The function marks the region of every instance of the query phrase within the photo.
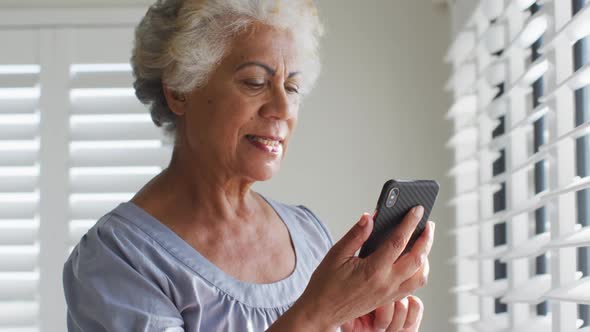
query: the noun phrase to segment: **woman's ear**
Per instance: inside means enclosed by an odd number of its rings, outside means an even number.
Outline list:
[[[179,116],[184,115],[186,106],[186,96],[182,93],[175,91],[171,89],[165,85],[163,85],[163,90],[168,106],[172,112]]]

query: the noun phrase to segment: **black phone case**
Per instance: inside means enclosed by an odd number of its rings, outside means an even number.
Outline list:
[[[439,189],[439,185],[436,181],[430,180],[419,180],[411,181],[389,180],[384,185],[377,203],[376,214],[374,222],[374,227],[369,238],[363,245],[359,253],[359,257],[363,258],[368,256],[375,251],[384,240],[388,238],[397,225],[401,223],[409,210],[415,206],[420,205],[424,206],[424,213],[422,218],[411,237],[403,253],[405,253],[410,250],[413,244],[423,232],[435,202]],[[400,188],[397,199],[392,207],[387,207],[385,203],[392,188]]]

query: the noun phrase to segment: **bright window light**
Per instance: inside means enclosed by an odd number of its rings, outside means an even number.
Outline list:
[[[39,74],[40,72],[40,66],[38,65],[0,65],[0,75],[23,74]]]
[[[75,115],[71,116],[70,121],[71,125],[82,124],[86,124],[90,123],[94,124],[101,123],[136,123],[140,122],[147,123],[151,123],[152,121],[149,113],[141,113],[139,114],[107,114],[85,115]]]
[[[24,177],[39,176],[39,166],[31,166],[27,167],[0,167],[0,177]]]
[[[71,74],[86,73],[111,72],[131,72],[133,67],[128,63],[98,63],[94,64],[75,64],[71,65],[70,70]]]
[[[39,123],[40,116],[38,112],[33,114],[0,114],[0,125],[12,125],[27,124],[34,125]]]
[[[18,99],[35,99],[40,97],[40,91],[38,87],[32,87],[30,88],[0,88],[0,100],[4,100],[11,99],[9,100]]]
[[[135,97],[135,90],[132,88],[81,88],[77,89],[72,89],[70,92],[70,99],[85,98],[95,98],[118,97]]]
[[[0,142],[0,150],[7,151],[16,151],[31,150],[35,150],[39,149],[39,140],[16,141],[4,140]]]
[[[70,175],[73,176],[101,175],[133,175],[137,174],[146,175],[155,175],[162,171],[162,167],[152,167],[76,167],[70,169]]]
[[[111,141],[75,141],[69,144],[72,150],[85,149],[141,149],[158,148],[163,146],[161,140],[135,140],[137,141],[129,140],[113,140]]]

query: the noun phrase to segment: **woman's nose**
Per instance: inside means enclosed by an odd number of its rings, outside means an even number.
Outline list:
[[[282,87],[273,89],[271,97],[266,104],[264,104],[261,110],[263,117],[269,117],[277,119],[287,119],[293,116],[294,114],[295,105],[289,102],[289,99],[286,90]]]

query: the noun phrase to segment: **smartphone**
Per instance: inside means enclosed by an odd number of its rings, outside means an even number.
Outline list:
[[[424,206],[424,214],[411,237],[403,253],[408,252],[412,247],[414,243],[421,235],[425,227],[435,202],[439,189],[439,184],[433,180],[414,180],[410,181],[396,180],[391,179],[387,181],[383,186],[377,204],[374,217],[374,226],[371,234],[369,238],[363,245],[359,253],[359,257],[363,258],[368,256],[376,250],[384,240],[388,238],[396,227],[401,224],[406,214],[415,206],[420,205]]]

